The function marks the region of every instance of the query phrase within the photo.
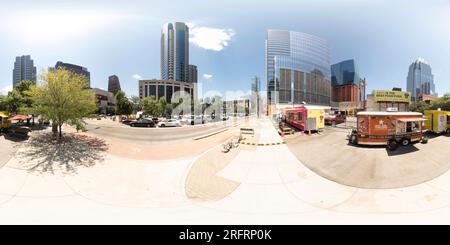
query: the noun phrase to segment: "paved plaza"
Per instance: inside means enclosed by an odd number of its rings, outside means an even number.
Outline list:
[[[105,138],[106,151],[100,152],[94,164],[87,166],[76,165],[72,171],[30,171],[24,163],[24,155],[28,149],[27,143],[22,143],[17,153],[11,153],[11,157],[0,170],[0,223],[24,224],[352,224],[371,223],[380,224],[447,223],[442,217],[450,216],[450,174],[444,169],[450,158],[430,158],[443,163],[434,165],[431,172],[415,183],[410,180],[402,187],[380,188],[363,188],[334,180],[324,173],[326,162],[317,161],[316,169],[310,160],[320,156],[328,160],[328,154],[335,154],[329,149],[316,153],[314,143],[334,134],[340,135],[339,131],[331,131],[319,136],[296,135],[284,139],[279,136],[270,119],[250,120],[204,139],[180,142],[183,149],[176,148],[176,142],[168,143],[170,151],[186,151],[182,154],[155,156],[155,151],[148,154],[126,154],[122,152],[112,152],[115,148],[126,147],[126,141],[109,137]],[[256,135],[246,137],[246,141],[262,144],[285,141],[287,144],[268,146],[241,145],[227,153],[222,153],[222,143],[234,138],[240,127],[253,127]],[[419,153],[437,147],[432,144],[448,143],[448,138],[436,138],[427,145],[417,145]],[[402,156],[389,156],[384,149],[374,148],[378,155],[390,161]],[[342,173],[337,162],[342,158],[336,158],[336,164],[330,163],[330,169],[337,168],[337,173]],[[140,151],[147,152],[152,144],[141,146]],[[355,172],[349,171],[349,178],[355,178]],[[88,131],[86,135],[90,137],[99,136]],[[10,141],[2,141],[3,145],[13,145]],[[358,154],[363,148],[351,148]],[[367,185],[373,184],[372,179],[367,179]],[[413,174],[404,169],[403,175]],[[347,147],[345,143],[340,146],[345,151]],[[347,159],[346,153],[342,151],[343,159]],[[312,150],[300,150],[309,146]]]

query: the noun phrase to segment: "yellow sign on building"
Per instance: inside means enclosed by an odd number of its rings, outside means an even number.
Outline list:
[[[408,92],[397,91],[385,90],[374,90],[373,93],[375,102],[399,102],[410,103],[411,99],[410,93]]]

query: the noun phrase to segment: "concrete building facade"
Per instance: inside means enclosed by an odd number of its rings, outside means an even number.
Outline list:
[[[188,82],[191,83],[198,83],[198,73],[197,66],[193,65],[189,65],[189,75]]]
[[[195,83],[180,82],[171,80],[139,80],[139,97],[142,99],[146,97],[154,96],[157,100],[158,98],[165,97],[169,104],[176,93],[180,94],[182,90],[183,91],[191,96],[191,99],[197,99],[197,84]]]

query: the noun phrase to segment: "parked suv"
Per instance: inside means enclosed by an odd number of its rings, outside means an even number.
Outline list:
[[[155,127],[156,124],[155,123],[153,120],[145,119],[138,119],[138,120],[131,123],[130,124],[131,127]]]

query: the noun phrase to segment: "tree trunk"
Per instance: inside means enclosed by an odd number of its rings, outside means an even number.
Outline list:
[[[61,140],[62,136],[62,125],[59,125],[59,137]]]
[[[52,132],[55,137],[57,136],[58,130],[58,125],[56,123],[52,123]]]

